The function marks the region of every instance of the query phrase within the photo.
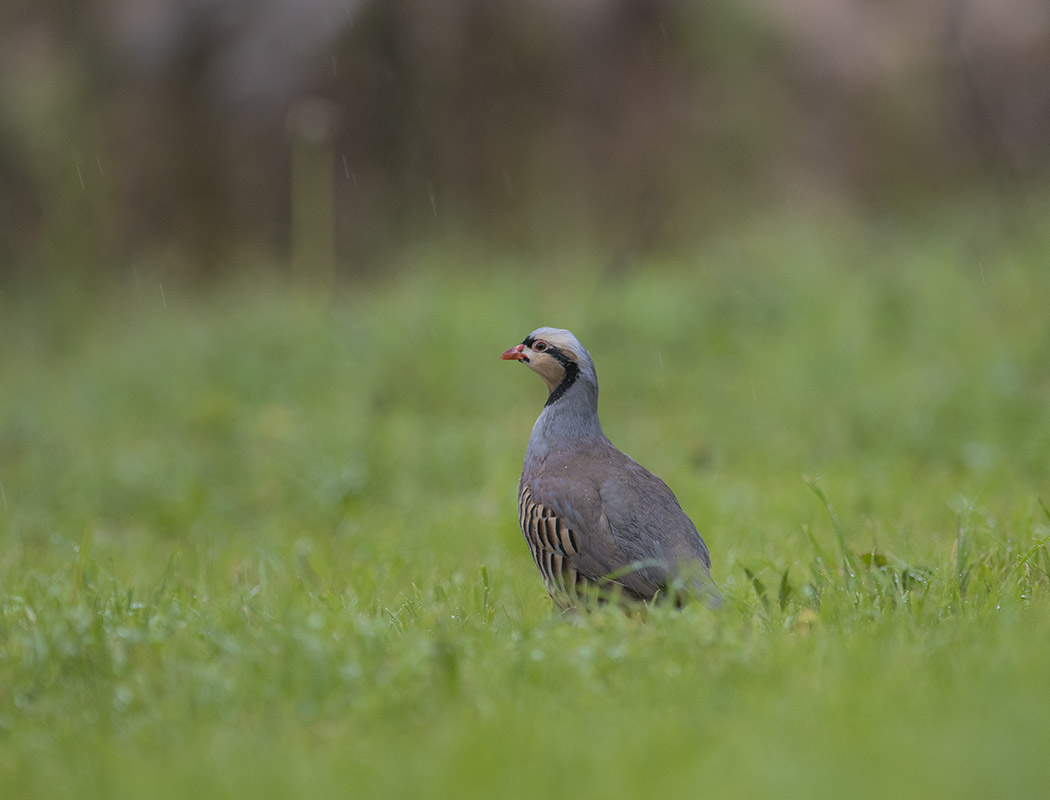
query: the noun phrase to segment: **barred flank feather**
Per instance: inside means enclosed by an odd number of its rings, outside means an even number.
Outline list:
[[[571,557],[579,552],[577,536],[552,510],[536,502],[527,486],[522,485],[519,497],[519,522],[528,546],[549,593],[561,605],[570,605],[588,580],[573,567]]]

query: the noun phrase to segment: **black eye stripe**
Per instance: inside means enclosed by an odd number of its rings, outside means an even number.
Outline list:
[[[544,352],[554,358],[567,370],[569,369],[569,365],[576,366],[575,362],[559,348],[548,344],[548,349]]]
[[[539,340],[529,335],[522,343],[531,349],[537,341],[543,341],[546,345],[546,350],[538,351],[557,359],[567,370],[569,364],[575,365],[575,361],[560,348],[552,344],[546,340]]]

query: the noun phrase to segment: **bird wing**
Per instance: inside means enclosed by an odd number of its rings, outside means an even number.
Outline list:
[[[522,477],[522,490],[530,493],[533,502],[551,513],[556,530],[568,530],[568,536],[539,536],[539,547],[564,556],[581,577],[597,583],[619,583],[631,595],[649,598],[667,587],[669,582],[683,572],[690,574],[681,576],[713,605],[717,605],[717,592],[708,570],[710,559],[704,542],[668,487],[661,480],[609,444],[585,454],[549,460],[538,474]],[[532,550],[542,573],[545,566]],[[564,546],[565,540],[572,544],[571,549]]]
[[[591,460],[585,473],[555,459],[536,475],[522,477],[522,496],[539,509],[530,515],[522,509],[522,527],[538,565],[546,580],[545,552],[565,556],[580,578],[595,584],[620,584],[628,595],[651,598],[666,582],[666,566],[657,562],[652,553],[645,550],[636,537],[618,535],[610,523],[601,496],[603,470],[596,470]],[[552,523],[562,535],[543,535]],[[535,522],[547,514],[554,522]]]
[[[632,553],[636,559],[656,563],[661,588],[667,589],[669,584],[703,598],[712,607],[720,605],[721,596],[710,574],[710,556],[706,545],[689,516],[684,512],[670,488],[659,478],[617,450],[624,463],[603,482],[599,492],[612,534],[625,552]]]

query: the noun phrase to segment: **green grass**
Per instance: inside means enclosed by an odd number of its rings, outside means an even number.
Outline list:
[[[613,275],[577,262],[467,266],[428,255],[396,281],[345,288],[336,298],[267,281],[194,294],[151,281],[72,301],[20,294],[0,303],[0,783],[4,797],[804,797],[1039,797],[1050,782],[1050,456],[1050,240],[1044,227],[1008,237],[983,236],[974,220],[952,218],[923,232],[855,227],[833,232],[783,226],[713,242],[692,260]],[[515,489],[525,442],[544,395],[539,379],[497,355],[541,323],[572,327],[598,360],[604,426],[614,442],[666,479],[706,536],[727,602],[721,611],[655,609],[643,619],[610,608],[580,617],[553,614],[516,525]]]

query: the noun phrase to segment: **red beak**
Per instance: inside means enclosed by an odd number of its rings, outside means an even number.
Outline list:
[[[520,344],[505,351],[500,357],[501,360],[516,360],[523,361],[528,359],[524,352],[525,348],[525,344]]]

